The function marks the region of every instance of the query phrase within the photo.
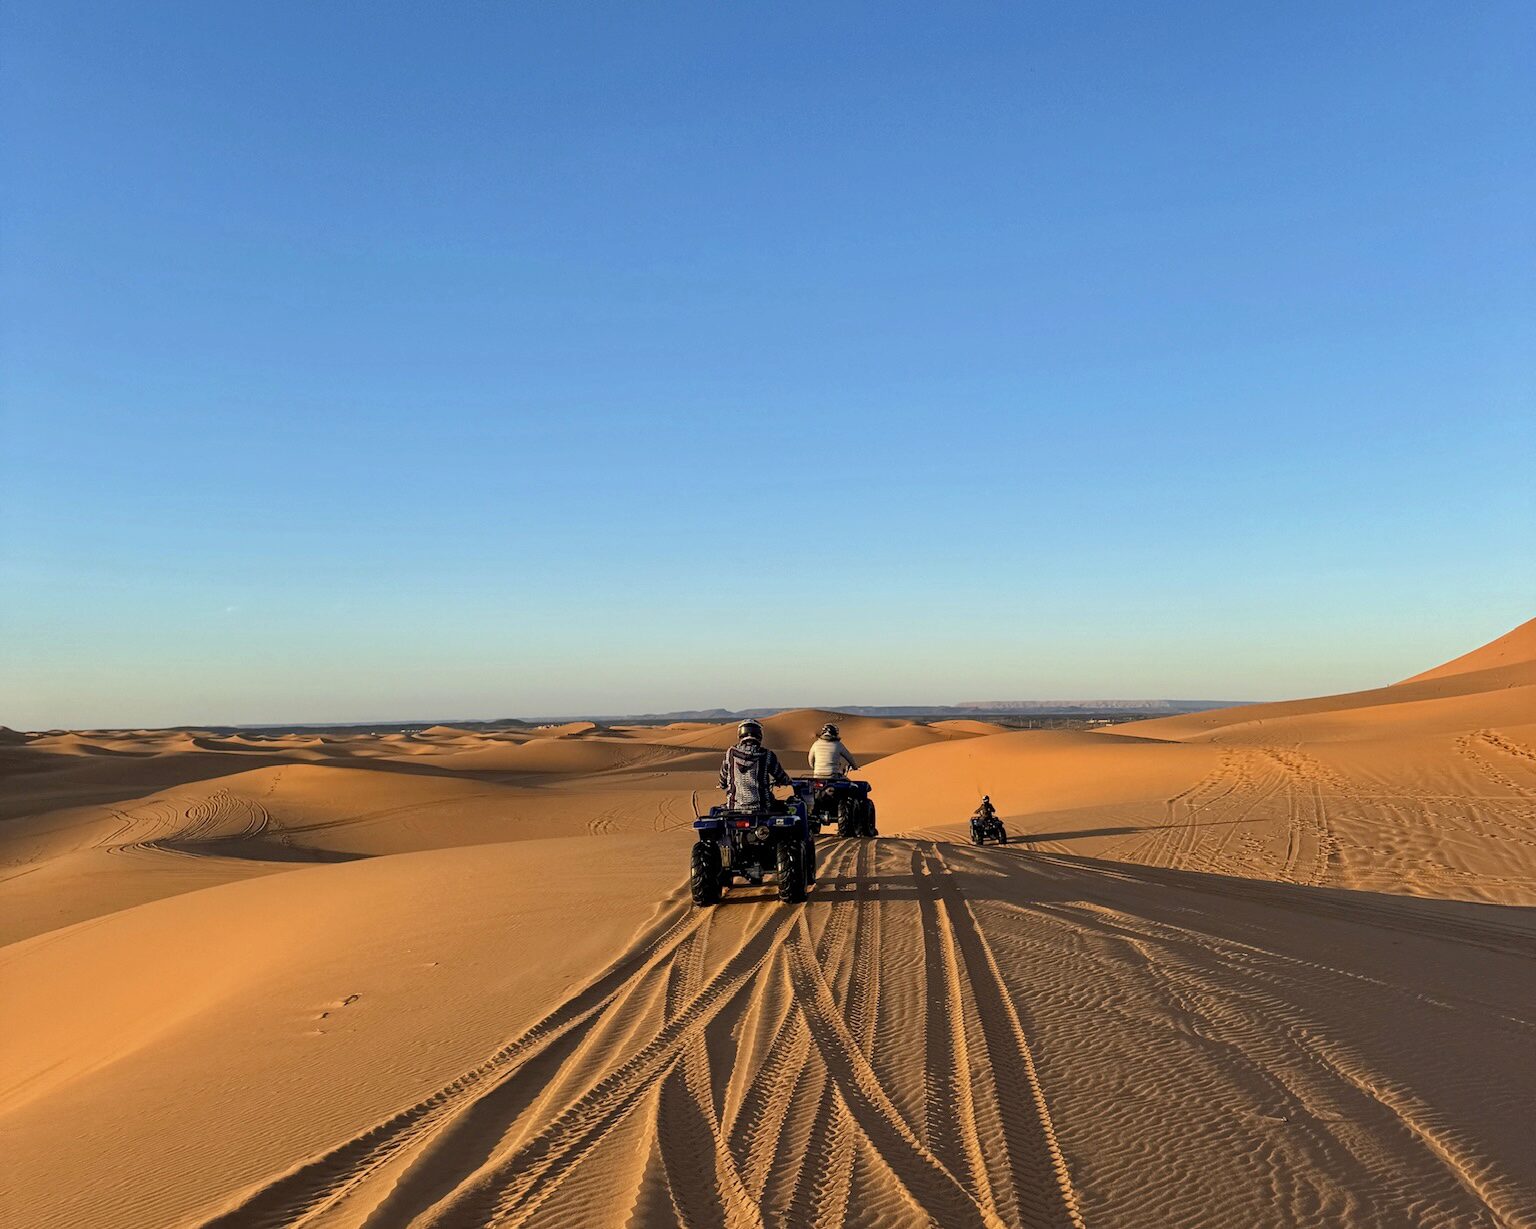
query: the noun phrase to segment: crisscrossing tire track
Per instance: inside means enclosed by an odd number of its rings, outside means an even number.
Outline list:
[[[1021,1022],[974,917],[937,848],[900,842],[826,842],[820,882],[805,906],[787,906],[764,894],[739,889],[713,910],[692,910],[677,895],[623,955],[585,987],[485,1060],[416,1103],[256,1188],[206,1222],[211,1225],[560,1225],[589,1199],[616,1217],[664,1208],[681,1223],[763,1229],[794,1225],[922,1224],[999,1229],[1015,1225],[1083,1224]],[[927,1054],[886,1033],[883,987],[898,983],[908,954],[922,962],[926,981],[947,987],[915,1024],[938,1046]],[[900,1089],[928,1066],[967,1107],[954,1134],[912,1110]]]

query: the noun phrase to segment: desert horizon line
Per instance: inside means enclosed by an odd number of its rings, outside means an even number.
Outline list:
[[[435,725],[532,725],[581,721],[600,722],[683,720],[712,721],[768,717],[792,712],[817,711],[856,717],[1013,716],[1090,715],[1109,713],[1185,713],[1271,702],[1273,698],[1259,699],[1087,698],[1054,698],[1037,700],[967,701],[954,704],[906,704],[884,705],[797,703],[730,708],[720,707],[624,712],[577,711],[489,716],[388,717],[329,720],[191,721],[159,725],[82,723],[31,728],[0,721],[0,728],[23,733],[45,733],[88,730],[252,730],[305,728],[424,727]]]

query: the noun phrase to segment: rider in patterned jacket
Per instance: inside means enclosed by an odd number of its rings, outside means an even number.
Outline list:
[[[762,746],[762,727],[756,720],[746,720],[738,726],[738,743],[726,753],[719,775],[720,788],[727,793],[726,805],[731,809],[748,810],[767,810],[772,804],[771,786],[789,786],[792,782],[775,753]]]

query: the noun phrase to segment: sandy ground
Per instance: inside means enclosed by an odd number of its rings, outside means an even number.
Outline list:
[[[567,727],[486,735],[442,726],[415,735],[257,738],[141,730],[0,735],[0,1143],[6,1156],[0,1220],[15,1226],[317,1225],[948,1226],[1536,1226],[1536,622],[1458,660],[1377,691],[1075,732],[1002,732],[986,725],[841,719],[880,806],[881,838],[821,841],[821,877],[805,906],[780,905],[769,890],[735,889],[715,909],[693,909],[684,884],[694,790],[706,804],[730,727]],[[769,720],[768,739],[794,770],[825,715],[800,711]],[[984,790],[1000,805],[1012,843],[970,847],[963,821]]]

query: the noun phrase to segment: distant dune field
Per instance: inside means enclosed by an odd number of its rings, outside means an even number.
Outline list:
[[[706,806],[735,723],[260,737],[142,730],[0,735],[0,1126],[7,1159],[0,1220],[14,1226],[827,1226],[1536,1226],[1536,621],[1444,665],[1374,691],[1162,718],[1094,731],[1008,731],[981,721],[912,722],[801,710],[764,719],[766,739],[795,771],[823,722],[836,719],[874,789],[883,835],[871,842],[822,837],[819,882],[801,907],[743,887],[712,909],[693,909],[684,884],[695,795]],[[999,806],[1013,842],[979,849],[967,844],[965,820],[984,792]]]

